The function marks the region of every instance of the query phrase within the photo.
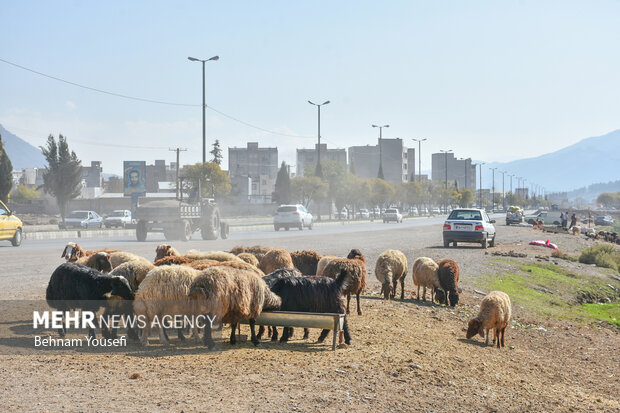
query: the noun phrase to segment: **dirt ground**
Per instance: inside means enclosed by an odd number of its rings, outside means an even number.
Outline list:
[[[369,287],[362,301],[363,316],[357,316],[353,300],[349,322],[352,338],[351,346],[331,352],[331,334],[324,344],[315,344],[319,331],[311,331],[310,340],[302,340],[300,330],[288,345],[263,341],[257,349],[246,340],[233,347],[224,342],[219,352],[208,353],[201,345],[186,345],[170,349],[161,348],[153,336],[150,348],[144,349],[132,342],[123,353],[103,353],[87,350],[72,351],[68,354],[0,355],[0,394],[4,411],[278,411],[295,412],[351,410],[366,411],[620,411],[620,332],[602,324],[587,325],[536,316],[526,308],[513,307],[513,319],[519,322],[506,330],[506,347],[500,350],[485,343],[480,337],[465,340],[466,321],[476,313],[482,296],[474,291],[481,288],[474,282],[476,272],[493,271],[492,252],[518,249],[529,254],[524,260],[535,260],[534,255],[550,255],[550,250],[525,245],[528,239],[546,239],[543,234],[516,228],[512,240],[488,251],[466,248],[449,249],[449,253],[461,266],[463,272],[461,301],[454,309],[412,299],[410,272],[407,279],[406,299],[386,302],[379,295],[379,285],[373,274],[375,253],[369,259]],[[561,235],[564,252],[575,253],[588,243],[580,238]],[[430,247],[420,252],[433,257],[446,256],[447,250]],[[580,271],[597,271],[581,264],[559,262],[559,265],[577,265]],[[242,326],[242,334],[249,334],[247,326]]]

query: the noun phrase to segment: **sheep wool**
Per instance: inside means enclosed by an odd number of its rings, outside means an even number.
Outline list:
[[[257,258],[252,254],[251,253],[243,252],[244,253],[237,254],[237,257],[249,264],[250,264],[258,268],[259,262]]]
[[[145,258],[133,253],[121,251],[110,253],[110,261],[113,268],[114,268],[125,262],[136,260],[143,260],[149,262]]]
[[[207,259],[219,261],[221,262],[226,261],[243,261],[235,255],[227,252],[219,251],[211,251],[205,252],[194,250],[190,250],[182,256],[192,259],[197,260]]]
[[[349,275],[346,287],[342,290],[342,294],[347,296],[347,314],[350,314],[350,299],[352,294],[356,295],[357,311],[358,315],[362,315],[360,300],[360,296],[365,289],[366,285],[367,273],[365,259],[361,252],[357,249],[352,249],[346,258],[337,258],[330,261],[325,267],[322,273],[323,277],[336,278],[343,270]]]
[[[145,259],[140,260],[134,260],[126,262],[113,269],[110,275],[115,276],[122,276],[128,281],[132,291],[136,292],[140,284],[144,279],[149,271],[151,271],[155,266]]]
[[[460,275],[459,265],[454,260],[448,259],[444,259],[437,262],[438,266],[438,275],[440,286],[445,293],[440,295],[439,301],[440,305],[445,303],[453,307],[457,304],[459,300],[458,283]]]
[[[494,328],[494,338],[493,343],[497,342],[497,348],[504,347],[504,338],[505,330],[509,323],[511,318],[511,302],[509,297],[506,293],[499,291],[492,291],[484,297],[480,305],[480,310],[477,316],[469,320],[466,338],[471,339],[474,335],[478,334],[482,337],[486,337],[486,343],[488,346],[489,338],[489,330]]]
[[[297,251],[291,252],[291,256],[294,267],[300,271],[304,275],[317,275],[317,268],[318,264],[323,257],[315,251],[305,250],[301,251]]]
[[[387,250],[380,254],[375,265],[375,275],[377,279],[382,285],[382,292],[384,299],[388,300],[395,297],[397,284],[400,280],[401,288],[401,300],[404,300],[404,281],[406,277],[408,269],[406,256],[399,250]]]
[[[259,268],[264,272],[262,273],[268,274],[276,270],[284,268],[293,269],[294,267],[291,256],[289,252],[283,249],[279,248],[273,248],[268,253],[263,256],[259,263]]]
[[[181,256],[171,255],[169,256],[165,256],[161,258],[156,260],[154,263],[155,266],[174,265],[189,265],[196,260]]]
[[[323,272],[328,263],[329,264],[332,260],[342,257],[332,256],[323,256],[319,261],[317,265],[316,276],[323,276]]]
[[[433,259],[426,257],[421,257],[415,260],[412,271],[412,276],[414,284],[417,288],[417,300],[421,298],[426,302],[426,290],[427,288],[431,289],[431,296],[434,297],[434,289],[440,288],[438,273],[438,265]],[[420,296],[420,288],[423,288],[422,296]]]
[[[230,252],[235,255],[239,255],[241,253],[249,253],[255,256],[256,259],[260,262],[264,255],[270,251],[273,247],[259,246],[261,245],[256,245],[251,247],[244,247],[240,246],[233,248]]]

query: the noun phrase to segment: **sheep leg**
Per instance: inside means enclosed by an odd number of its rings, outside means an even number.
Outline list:
[[[486,336],[485,344],[488,345],[489,343],[489,329],[486,329],[485,332],[485,338]]]
[[[424,301],[426,301],[426,288],[428,287],[424,286],[423,288],[422,299]]]
[[[401,300],[404,300],[404,279],[402,279],[400,280],[401,290]],[[396,290],[396,285],[395,288]]]
[[[290,329],[287,327],[283,327],[282,335],[280,339],[280,343],[285,343],[288,341],[290,333]],[[275,333],[276,329],[274,327],[274,335]],[[272,336],[272,340],[273,342],[273,338]]]
[[[347,294],[347,301],[346,314],[349,314],[350,312],[350,294]]]
[[[237,323],[231,323],[231,328],[230,343],[231,345],[235,345],[237,343],[236,334]]]
[[[329,333],[330,330],[324,329],[323,329],[317,341],[317,343],[322,343],[325,339]]]
[[[178,328],[180,329],[177,329],[177,335],[179,340],[183,341],[187,340],[186,339],[183,333],[182,329]]]
[[[96,336],[95,335],[95,330],[93,328],[89,328],[89,334],[88,332],[89,338],[90,336],[93,340]]]
[[[420,298],[420,285],[417,285],[417,299],[419,302]]]
[[[159,331],[160,343],[164,345],[164,346],[168,346],[170,343],[166,333],[164,327],[160,325],[159,327]]]
[[[148,337],[150,333],[151,326],[151,322],[147,317],[146,322],[144,327],[142,330],[140,340],[142,345],[144,346],[148,346]]]
[[[304,328],[304,332],[303,339],[308,339],[309,335],[309,330],[308,328]]]
[[[359,291],[356,295],[357,312],[360,316],[362,315],[362,311],[360,305],[360,295]]]
[[[215,344],[212,338],[212,331],[210,322],[205,322],[203,340],[203,344],[207,346],[210,351],[215,346]],[[211,314],[205,314],[205,320],[208,320],[213,318],[210,318]]]
[[[273,326],[274,327],[269,327],[272,331],[271,337],[271,341],[274,342],[278,341],[278,332],[277,327]],[[283,333],[284,335],[284,332]]]
[[[261,325],[258,330],[257,337],[258,340],[260,340],[265,331],[265,327],[262,325]]]
[[[504,339],[505,331],[505,327],[500,330],[501,336],[501,346],[504,347],[505,347]]]
[[[344,333],[344,340],[345,344],[350,345],[351,341],[351,337],[349,331],[347,317],[344,318],[343,328],[342,332]]]
[[[251,334],[251,342],[256,346],[257,346],[261,343],[260,342],[257,338],[255,332],[255,319],[249,319],[249,322]]]
[[[129,339],[135,340],[139,339],[139,336],[136,328],[134,327],[129,327],[127,331],[127,335]]]

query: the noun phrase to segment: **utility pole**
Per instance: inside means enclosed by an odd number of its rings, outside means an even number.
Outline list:
[[[169,151],[177,152],[176,153],[176,187],[177,185],[176,192],[176,198],[179,199],[180,195],[181,190],[182,192],[181,184],[179,180],[180,158],[180,152],[183,151],[187,151],[187,149],[185,148],[170,148]]]
[[[418,182],[421,182],[421,142],[425,141],[429,138],[418,139],[412,138],[412,140],[418,142],[419,146],[418,153]]]
[[[480,176],[479,195],[479,208],[483,209],[482,202],[482,166],[486,163],[484,162],[480,162],[482,163],[478,164],[480,167]]]
[[[499,169],[496,167],[494,168],[488,168],[492,170],[492,202],[491,211],[494,212],[495,205],[494,200],[495,191],[494,182],[494,173],[496,169]]]

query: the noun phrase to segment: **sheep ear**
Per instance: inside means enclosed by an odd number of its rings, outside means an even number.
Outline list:
[[[66,245],[62,253],[61,258],[64,258],[66,256],[67,248],[68,248]]]

